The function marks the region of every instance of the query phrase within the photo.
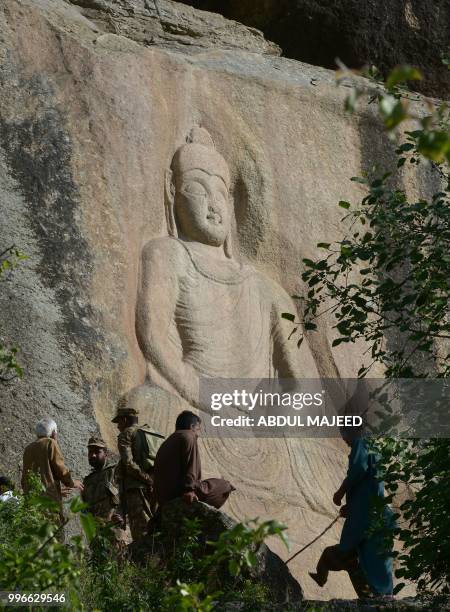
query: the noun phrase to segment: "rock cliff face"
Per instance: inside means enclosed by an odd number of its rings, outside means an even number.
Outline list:
[[[450,0],[438,0],[432,3],[425,3],[420,0],[401,0],[394,2],[390,0],[339,0],[332,2],[325,0],[230,0],[226,3],[219,0],[182,0],[187,4],[205,10],[217,12],[227,17],[262,30],[267,38],[276,42],[282,48],[284,56],[334,69],[338,58],[351,68],[360,68],[364,65],[375,65],[385,74],[398,64],[408,64],[420,67],[425,77],[424,81],[411,85],[426,95],[447,98],[450,84],[448,70],[441,61],[446,54],[450,31]]]
[[[164,0],[155,3],[149,0],[80,0],[70,0],[70,3],[78,7],[81,14],[89,19],[102,32],[120,35],[146,46],[156,45],[188,52],[194,47],[198,49],[216,47],[224,49],[245,49],[251,52],[278,55],[282,52],[277,45],[265,39],[260,31],[223,18],[221,15],[197,11],[180,3]]]
[[[29,258],[1,288],[2,336],[18,344],[26,375],[21,382],[1,389],[0,469],[18,473],[23,447],[32,439],[35,420],[48,414],[59,423],[61,445],[68,463],[79,477],[88,471],[85,448],[88,437],[98,429],[114,449],[116,432],[110,421],[119,395],[144,383],[148,365],[136,336],[135,319],[143,247],[151,240],[169,235],[164,204],[167,172],[173,155],[193,126],[204,125],[230,169],[233,257],[252,269],[269,293],[301,294],[302,257],[315,257],[317,241],[337,238],[341,233],[339,199],[360,200],[363,189],[348,179],[377,162],[389,163],[390,149],[369,106],[351,119],[342,111],[346,91],[335,86],[332,72],[276,56],[278,50],[254,30],[173,2],[158,0],[159,14],[152,2],[87,0],[9,0],[0,5],[0,247],[16,244]],[[236,518],[269,517],[287,523],[293,547],[303,546],[328,524],[335,512],[330,499],[345,470],[346,452],[336,440],[237,440],[204,440],[202,447],[205,477],[219,475],[231,480],[238,490],[224,509]],[[330,349],[334,331],[326,319],[296,354],[298,370],[305,377],[355,376],[361,364],[364,347]],[[182,393],[171,393],[167,363],[160,368],[161,384],[153,386],[142,418],[166,434],[174,428],[174,416],[183,404]],[[305,588],[306,597],[351,596],[351,586],[340,577],[330,579],[328,590],[316,591],[305,573],[315,562],[322,546],[337,541],[338,529],[312,547],[290,568]],[[424,169],[421,175],[404,175],[409,191],[420,194],[434,179]],[[169,277],[178,271],[173,261],[162,256],[154,264]],[[161,286],[150,283],[149,291],[157,301]],[[210,309],[221,322],[221,304]],[[164,302],[149,317],[166,311]]]

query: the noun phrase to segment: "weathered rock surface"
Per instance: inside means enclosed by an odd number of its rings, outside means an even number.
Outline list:
[[[182,0],[187,4],[206,10],[220,13],[227,17],[262,30],[267,38],[276,42],[282,49],[285,56],[313,64],[331,68],[336,68],[335,58],[339,58],[350,68],[359,68],[365,65],[376,65],[382,72],[387,73],[398,64],[409,64],[419,67],[423,72],[425,78],[423,82],[411,85],[427,95],[448,98],[450,83],[448,71],[440,60],[446,55],[450,31],[450,0],[439,0],[429,3],[418,0],[403,0],[395,2],[391,0],[342,0],[331,2],[327,0],[227,0]]]
[[[261,32],[253,28],[249,28],[228,19],[224,19],[221,15],[194,10],[177,2],[167,0],[128,0],[70,0],[71,4],[79,7],[80,13],[97,26],[100,32],[109,33],[126,37],[140,44],[177,47],[186,52],[192,47],[207,48],[215,47],[233,49],[244,49],[252,52],[278,55],[282,52],[277,45],[265,39]]]
[[[272,55],[259,35],[241,28],[243,49],[226,48],[238,39],[233,25],[223,22],[223,38],[214,37],[215,17],[159,0],[160,9],[179,11],[182,33],[159,31],[157,43],[144,42],[146,24],[153,23],[149,36],[156,36],[157,18],[141,4],[86,2],[84,7],[59,0],[11,0],[0,4],[0,247],[16,244],[30,257],[0,291],[1,335],[21,347],[20,357],[26,373],[22,381],[1,390],[0,471],[11,470],[17,477],[24,445],[33,438],[34,421],[48,413],[58,421],[60,442],[68,464],[81,477],[89,470],[85,445],[97,428],[114,449],[117,433],[110,421],[119,395],[144,383],[147,364],[137,339],[135,326],[140,264],[145,243],[168,235],[164,204],[165,178],[172,157],[194,125],[204,125],[230,168],[233,212],[231,222],[234,257],[258,272],[260,277],[291,295],[306,291],[300,280],[303,257],[315,257],[317,242],[341,237],[339,200],[360,201],[364,188],[348,179],[378,163],[389,165],[391,150],[369,106],[350,118],[342,110],[347,90],[336,88],[332,72]],[[224,510],[235,518],[275,518],[288,525],[294,551],[312,539],[335,516],[331,498],[346,470],[346,451],[338,441],[305,439],[245,440],[228,438],[202,440],[203,477],[223,476],[238,488]],[[297,354],[297,364],[304,376],[354,377],[364,360],[364,346],[330,348],[335,334],[326,318]],[[307,575],[323,547],[338,540],[338,526],[291,564],[308,597],[352,596],[350,584],[341,576],[331,576],[326,590],[316,589]],[[185,404],[181,396],[154,385],[152,399],[141,418],[166,435],[173,430],[175,413]],[[405,172],[401,180],[412,194],[423,195],[437,179],[423,167],[417,175]],[[161,259],[171,274],[170,260]],[[273,550],[287,557],[282,547]]]
[[[184,518],[197,519],[201,530],[199,540],[201,547],[208,541],[216,541],[223,532],[234,527],[236,522],[224,513],[201,502],[197,502],[188,506],[180,499],[176,499],[165,506],[161,518],[161,523],[158,528],[166,542],[168,542],[167,550],[175,550],[182,533]],[[280,557],[271,551],[266,545],[262,544],[256,552],[257,562],[248,575],[267,587],[272,601],[281,604],[300,602],[303,598],[302,589]],[[142,540],[132,543],[129,547],[131,558],[140,563],[155,553],[155,542],[151,536],[146,536]]]

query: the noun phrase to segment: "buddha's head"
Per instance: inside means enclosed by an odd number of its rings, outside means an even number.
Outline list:
[[[175,152],[167,178],[166,193],[166,208],[169,233],[174,236],[180,235],[194,241],[213,246],[224,248],[226,254],[230,257],[230,204],[229,191],[230,177],[227,163],[217,151],[209,133],[203,128],[195,127],[191,131],[186,143]]]

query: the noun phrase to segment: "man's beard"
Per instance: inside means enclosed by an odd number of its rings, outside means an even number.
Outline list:
[[[97,459],[91,459],[90,458],[89,463],[94,469],[95,470],[100,470],[103,466],[105,462]]]

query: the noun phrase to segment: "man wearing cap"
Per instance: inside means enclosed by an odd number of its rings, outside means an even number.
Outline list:
[[[138,408],[129,406],[126,395],[119,399],[116,416],[111,421],[117,424],[119,432],[118,439],[118,449],[120,454],[119,473],[121,506],[128,519],[133,541],[141,538],[147,531],[148,522],[154,514],[156,507],[153,492],[152,462],[144,466],[142,459],[143,450],[142,445],[143,436],[138,433],[148,426],[138,426]]]
[[[120,513],[119,508],[120,503],[117,476],[117,464],[109,462],[107,446],[101,438],[97,437],[91,437],[88,442],[88,459],[89,463],[93,469],[84,479],[83,483],[84,487],[82,494],[82,498],[89,506],[88,510],[97,518],[113,524],[113,530],[116,541],[124,541],[123,532],[120,528],[123,524],[123,519]]]

